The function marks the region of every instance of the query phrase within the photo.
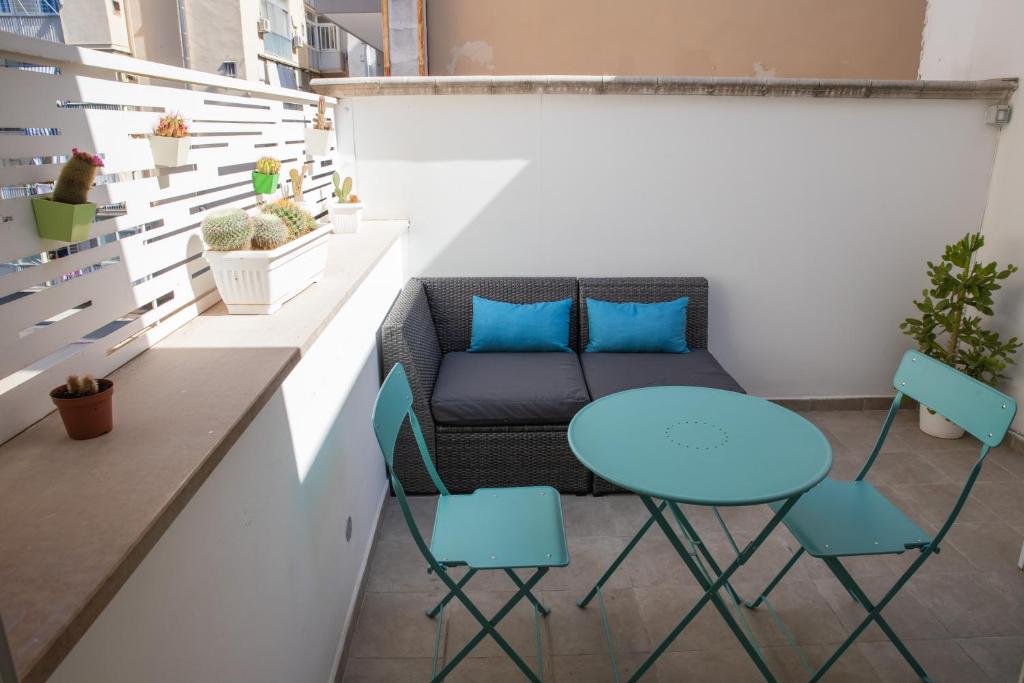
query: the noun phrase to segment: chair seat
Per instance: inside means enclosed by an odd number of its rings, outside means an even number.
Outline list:
[[[431,542],[431,553],[444,565],[465,565],[477,569],[504,569],[567,566],[569,559],[558,492],[552,487],[530,487],[479,489],[470,494],[441,496],[438,503]]]
[[[809,554],[816,557],[832,557],[903,553],[910,547],[930,542],[931,538],[907,517],[868,481],[840,481],[825,479],[813,489],[802,496],[782,521]],[[771,503],[772,508],[777,511],[784,502]]]

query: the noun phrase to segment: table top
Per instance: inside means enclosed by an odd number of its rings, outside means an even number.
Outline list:
[[[767,400],[734,392],[698,387],[667,386],[630,390],[607,396],[586,406],[573,418],[568,431],[569,443],[577,458],[592,472],[619,486],[641,494],[686,503],[721,506],[750,505],[783,499],[812,488],[826,476],[832,464],[831,446],[819,429],[798,414]]]

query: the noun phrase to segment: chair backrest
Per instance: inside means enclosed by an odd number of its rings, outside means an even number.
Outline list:
[[[417,527],[401,483],[394,471],[393,462],[394,452],[399,433],[404,423],[408,419],[427,471],[441,495],[449,495],[433,464],[412,405],[412,392],[403,366],[399,362],[391,370],[385,379],[377,395],[371,419],[375,434],[386,464],[391,484],[415,542],[433,568],[437,569],[436,562]]]
[[[893,380],[894,388],[900,393],[916,400],[959,426],[989,447],[995,447],[1002,441],[1015,415],[1017,408],[1016,401],[991,387],[952,368],[947,365],[916,350],[912,350],[905,353]]]
[[[905,352],[894,376],[893,385],[897,392],[875,446],[857,477],[863,479],[881,450],[903,397],[908,396],[961,427],[981,442],[980,452],[949,515],[932,540],[932,545],[937,546],[952,526],[964,506],[990,448],[997,446],[1005,436],[1016,413],[1017,403],[1009,396],[916,350]]]

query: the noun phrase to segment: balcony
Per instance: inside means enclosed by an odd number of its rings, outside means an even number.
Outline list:
[[[452,603],[438,632],[424,613],[447,592],[436,572],[429,575],[390,486],[369,418],[395,341],[387,335],[410,277],[570,278],[576,300],[586,278],[705,278],[702,345],[753,399],[800,417],[830,444],[832,477],[853,479],[871,451],[894,394],[893,374],[911,343],[898,329],[925,284],[924,263],[982,221],[1007,132],[989,122],[991,109],[1015,96],[1016,81],[851,81],[581,77],[322,79],[312,85],[325,96],[334,132],[323,155],[305,142],[319,96],[4,34],[0,80],[10,99],[0,143],[0,319],[5,336],[0,396],[0,614],[19,681],[249,680],[430,680],[433,654],[448,662],[479,628],[464,605]],[[530,664],[535,644],[548,680],[612,680],[632,676],[703,591],[664,535],[647,534],[587,610],[574,605],[643,526],[649,513],[636,495],[597,491],[593,474],[583,468],[584,489],[560,494],[571,564],[548,573],[535,592],[552,610],[535,638],[534,609],[524,600],[497,629]],[[941,549],[883,613],[936,680],[1003,681],[1018,676],[1024,634],[1024,585],[1016,564],[1024,531],[1024,458],[1016,430],[991,451],[963,512]],[[331,235],[324,276],[269,315],[229,315],[204,253],[202,219],[226,209],[258,210],[251,173],[265,154],[281,160],[282,192],[295,189],[289,171],[306,172],[299,198],[322,224],[330,218],[334,173],[352,177],[365,209],[359,233]],[[804,556],[775,590],[769,610],[734,607],[777,680],[805,680],[858,625],[863,610],[819,560]],[[928,534],[936,534],[979,453],[975,436],[943,441],[920,432],[916,410],[899,410],[869,480]],[[707,610],[670,645],[642,680],[759,681],[761,674],[719,613]],[[39,237],[31,199],[46,196],[72,147],[99,153],[105,163],[89,196],[99,209],[86,240],[69,244]],[[68,440],[47,393],[73,372],[114,380],[115,429],[91,441]],[[753,542],[774,513],[761,503],[735,507],[680,506],[723,567]],[[829,680],[911,680],[914,674],[880,628],[872,625],[836,663]],[[430,404],[415,407],[432,450],[457,431],[486,442],[531,429],[567,453],[566,424],[446,426]],[[779,525],[731,580],[743,597],[757,593],[799,548],[795,536]],[[552,486],[528,466],[549,456],[547,446],[526,449],[498,476],[487,462],[460,471],[438,456],[439,476],[480,477],[470,488],[509,482]],[[147,136],[162,113],[181,112],[192,124],[187,163],[157,166]],[[877,601],[921,549],[890,557],[852,557],[846,566]],[[520,672],[494,643],[485,640],[450,678],[518,680]],[[454,338],[471,334],[465,314],[444,316],[433,300],[434,343],[437,355],[461,352]],[[494,571],[471,583],[468,595],[490,615],[517,589]],[[1010,280],[996,310],[1008,330],[1018,323],[1020,285]],[[412,516],[429,538],[437,495],[411,496]],[[1007,263],[1014,253],[994,236],[985,259]]]

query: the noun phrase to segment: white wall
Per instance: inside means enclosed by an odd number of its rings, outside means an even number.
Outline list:
[[[410,275],[704,275],[711,283],[711,350],[750,392],[775,397],[891,395],[891,378],[901,353],[910,345],[897,324],[912,311],[911,299],[925,286],[925,260],[940,255],[944,244],[981,225],[997,132],[982,121],[987,104],[974,101],[654,96],[650,95],[370,96],[352,99],[359,192],[371,217],[409,216]]]
[[[957,0],[930,0],[922,50],[921,77],[935,79],[964,78],[1024,77],[1024,43],[1019,36],[1024,25],[1024,4],[1018,0],[978,0],[968,3]],[[998,147],[983,224],[986,243],[983,258],[997,261],[1001,264],[1013,263],[1024,269],[1024,117],[1024,97],[1019,90],[1012,100],[1016,118],[999,133]],[[1024,273],[1017,273],[996,297],[996,316],[992,327],[1004,335],[1024,338]],[[1004,387],[1024,406],[1024,354],[1018,354],[1018,365],[1010,368],[1010,379]],[[1013,422],[1015,431],[1024,431],[1024,407]]]
[[[53,683],[105,682],[198,683],[317,682],[330,681],[386,489],[383,461],[370,427],[370,413],[379,382],[375,332],[402,283],[401,244],[392,248],[288,377],[54,674]],[[346,517],[353,518],[352,541],[345,541]]]

